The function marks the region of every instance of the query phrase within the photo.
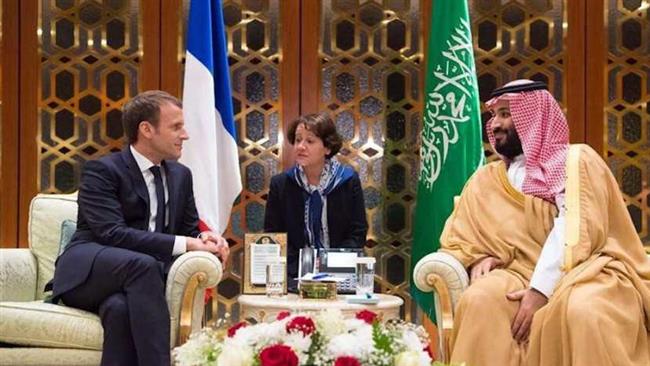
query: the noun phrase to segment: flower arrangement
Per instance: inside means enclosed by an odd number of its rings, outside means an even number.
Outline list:
[[[432,364],[432,357],[428,344],[428,336],[422,327],[400,321],[390,321],[383,324],[375,313],[365,310],[358,312],[354,318],[345,319],[339,310],[328,309],[316,314],[293,314],[282,311],[272,323],[260,323],[253,325],[242,321],[228,328],[222,327],[215,329],[206,328],[190,337],[187,343],[173,350],[174,359],[177,365],[183,366],[204,365],[227,366],[296,366],[300,365],[319,366],[421,366],[442,365],[438,363]]]

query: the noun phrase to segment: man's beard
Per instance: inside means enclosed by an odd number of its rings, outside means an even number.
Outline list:
[[[505,129],[498,127],[493,130],[494,133],[501,132],[505,132],[506,134],[505,140],[500,144],[495,142],[495,148],[498,153],[506,158],[511,159],[523,153],[523,151],[520,139],[513,125],[510,129]]]

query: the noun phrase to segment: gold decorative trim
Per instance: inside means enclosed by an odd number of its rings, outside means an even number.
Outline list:
[[[179,331],[176,343],[177,346],[183,345],[186,342],[190,335],[192,330],[192,323],[194,307],[194,301],[197,290],[207,279],[205,272],[197,272],[191,276],[184,290],[180,312]]]
[[[440,304],[441,319],[438,319],[438,325],[440,330],[440,357],[444,363],[449,363],[451,348],[451,337],[454,325],[453,318],[453,308],[449,290],[443,278],[436,274],[429,274],[426,278],[426,283],[430,286],[434,288],[434,293],[438,295]]]
[[[525,202],[525,197],[523,193],[522,193],[512,186],[508,178],[507,174],[506,165],[504,161],[498,162],[498,176],[501,182],[505,188],[507,193],[515,200],[523,206]]]
[[[570,146],[567,158],[566,169],[565,204],[566,211],[565,215],[566,225],[565,233],[566,239],[565,248],[564,265],[563,269],[566,273],[571,270],[573,266],[573,247],[578,244],[580,236],[580,167],[580,163],[581,145],[576,144]]]

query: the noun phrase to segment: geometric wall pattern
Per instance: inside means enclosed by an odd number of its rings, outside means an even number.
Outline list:
[[[646,2],[624,0],[622,1],[606,1],[608,48],[606,68],[607,73],[604,129],[604,146],[608,163],[618,182],[633,222],[646,248],[650,250],[650,69],[650,13]]]
[[[566,33],[563,28],[563,24],[566,20],[566,0],[505,1],[501,0],[470,0],[469,5],[475,56],[481,102],[487,101],[492,90],[512,80],[524,78],[546,82],[549,90],[561,104],[566,112],[566,94],[564,93],[566,80],[563,76],[566,52],[565,45]],[[485,152],[489,160],[497,159],[487,142],[487,137],[484,132]],[[482,117],[484,125],[489,118],[489,112],[484,111]]]
[[[40,4],[39,25],[39,47],[40,65],[38,137],[38,183],[40,192],[57,193],[73,192],[78,186],[81,167],[85,161],[105,155],[109,152],[121,149],[123,132],[121,121],[121,107],[129,98],[138,92],[138,71],[142,54],[139,26],[141,21],[138,0],[116,0],[106,1],[42,0]]]
[[[319,58],[320,110],[331,114],[344,141],[344,146],[339,156],[340,160],[352,165],[359,173],[363,187],[369,227],[366,249],[367,253],[377,258],[375,290],[397,295],[405,299],[404,316],[409,320],[416,315],[409,292],[410,278],[411,227],[416,194],[418,167],[418,143],[421,113],[421,91],[422,33],[419,1],[333,1],[323,0],[320,7]]]

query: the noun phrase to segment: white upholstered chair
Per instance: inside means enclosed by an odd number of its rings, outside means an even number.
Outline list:
[[[29,249],[0,249],[0,343],[0,365],[97,365],[100,361],[103,337],[103,330],[98,315],[84,311],[43,302],[44,296],[43,287],[52,277],[56,258],[58,254],[62,223],[65,219],[76,220],[77,210],[76,195],[39,194],[30,203],[28,235]],[[170,311],[171,347],[184,343],[191,332],[200,329],[204,308],[204,288],[215,287],[222,277],[221,262],[214,256],[204,252],[190,252],[179,257],[171,266],[166,285],[166,297]]]

